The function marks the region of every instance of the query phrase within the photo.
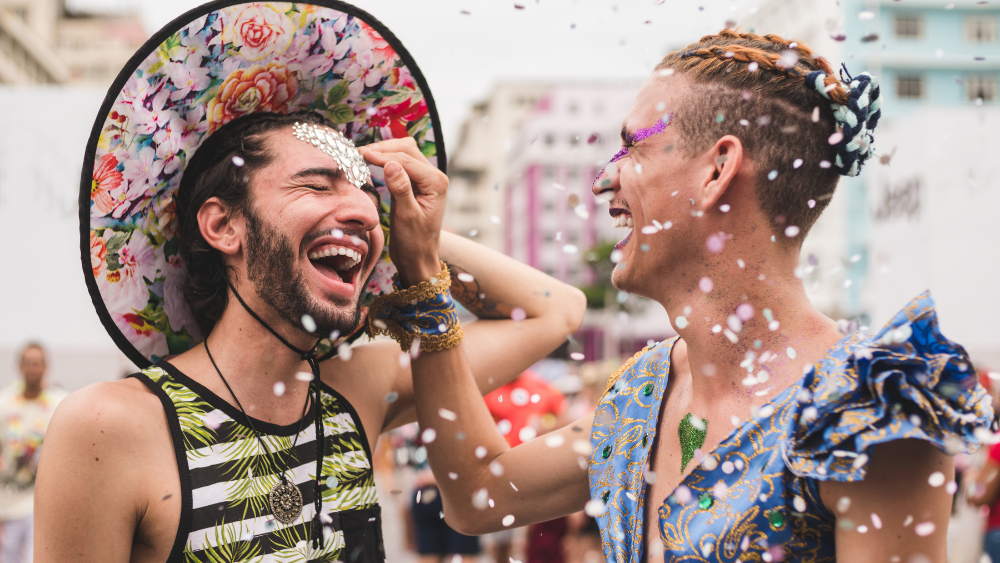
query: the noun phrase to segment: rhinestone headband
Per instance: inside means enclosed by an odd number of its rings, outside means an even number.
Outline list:
[[[340,170],[344,172],[346,179],[359,189],[364,185],[371,182],[370,171],[364,159],[352,141],[335,129],[309,123],[300,123],[296,122],[293,126],[293,131],[296,138],[311,144],[334,158]]]

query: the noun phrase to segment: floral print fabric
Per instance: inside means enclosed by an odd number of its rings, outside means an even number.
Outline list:
[[[835,562],[834,535],[836,520],[819,499],[819,482],[825,480],[850,481],[863,479],[871,445],[906,438],[923,439],[950,453],[975,450],[993,418],[993,411],[963,348],[940,334],[932,298],[927,293],[916,298],[874,337],[858,333],[846,336],[800,379],[754,413],[700,461],[668,498],[659,503],[657,529],[668,561],[740,561]],[[624,367],[598,406],[592,437],[590,474],[591,496],[606,504],[606,511],[598,517],[607,561],[638,563],[643,560],[645,471],[667,380],[673,339],[641,352]]]
[[[185,351],[202,339],[180,289],[185,269],[178,253],[178,229],[174,198],[187,162],[208,135],[240,115],[259,112],[313,111],[324,114],[357,145],[406,136],[414,137],[423,153],[434,163],[438,157],[432,118],[424,93],[395,47],[362,18],[322,6],[298,3],[242,3],[207,13],[172,33],[158,45],[143,47],[149,53],[136,67],[113,102],[97,137],[90,191],[89,221],[90,255],[94,285],[116,326],[141,355],[152,362]],[[365,306],[377,294],[391,291],[392,268],[385,251],[362,299]],[[376,170],[372,180],[383,193],[382,226],[388,238],[388,197],[381,172]]]

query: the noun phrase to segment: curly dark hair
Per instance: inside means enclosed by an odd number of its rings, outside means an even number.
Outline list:
[[[226,124],[210,136],[190,159],[185,169],[176,197],[177,214],[180,227],[180,245],[179,252],[187,271],[182,287],[183,296],[191,309],[202,333],[208,336],[228,304],[227,268],[220,252],[207,243],[201,233],[197,220],[197,213],[208,198],[217,197],[227,209],[230,218],[246,215],[252,206],[250,181],[255,172],[270,164],[274,157],[265,142],[265,134],[278,129],[289,128],[296,122],[306,122],[333,127],[332,123],[319,114],[312,112],[299,112],[290,114],[260,113],[245,115]]]

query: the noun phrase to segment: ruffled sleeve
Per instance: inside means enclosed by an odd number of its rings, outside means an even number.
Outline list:
[[[933,300],[928,293],[924,293],[909,304],[873,338],[848,338],[842,341],[805,376],[798,419],[791,436],[782,447],[786,464],[795,475],[823,480],[852,481],[863,479],[872,446],[897,439],[920,439],[929,441],[948,454],[975,451],[992,421],[993,411],[986,390],[979,384],[970,359],[963,348],[940,334]]]

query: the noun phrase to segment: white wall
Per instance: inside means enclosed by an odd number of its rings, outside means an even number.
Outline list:
[[[0,188],[0,321],[0,385],[16,377],[16,352],[26,340],[39,340],[51,351],[51,378],[72,390],[99,378],[110,379],[120,377],[119,352],[99,321],[91,303],[82,272],[77,204],[83,155],[89,133],[105,93],[94,88],[25,87],[0,87]]]
[[[866,171],[870,214],[870,265],[867,297],[873,329],[881,326],[917,294],[929,288],[937,302],[943,334],[965,346],[974,360],[993,370],[1000,369],[1000,228],[998,222],[1000,199],[1000,107],[952,108],[934,107],[879,125],[877,137],[880,154],[895,152],[888,167],[875,163],[871,171]],[[898,199],[890,216],[880,219],[875,214],[886,207],[884,199],[887,188],[900,197],[907,185],[918,185],[919,209],[907,215],[909,198]]]

